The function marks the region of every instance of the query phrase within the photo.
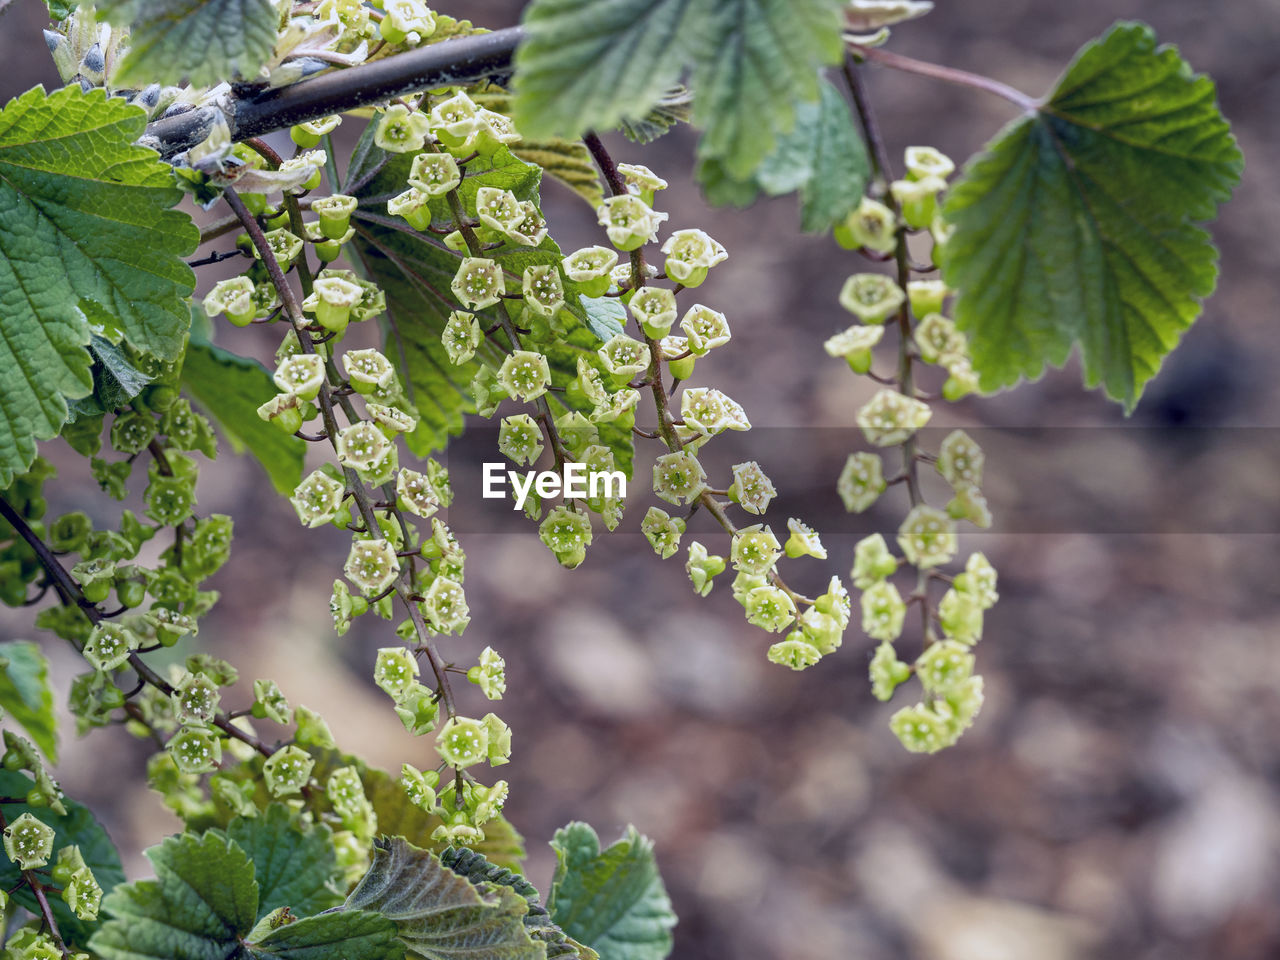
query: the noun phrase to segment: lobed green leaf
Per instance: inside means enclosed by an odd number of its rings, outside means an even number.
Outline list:
[[[1102,385],[1108,395],[1132,411],[1147,383],[1199,313],[1217,278],[1217,256],[1208,233],[1194,223],[1213,218],[1240,178],[1244,159],[1217,105],[1213,81],[1193,73],[1172,46],[1157,47],[1153,31],[1143,24],[1121,23],[1082,50],[1041,108],[1009,125],[966,169],[945,202],[944,214],[956,233],[941,250],[943,277],[959,292],[955,322],[968,334],[982,389],[995,390],[1042,374],[1046,365],[1060,366],[1078,344],[1087,387]]]
[[[52,763],[57,761],[57,721],[52,690],[49,683],[48,662],[36,644],[29,641],[9,641],[0,644],[0,708],[21,726]]]

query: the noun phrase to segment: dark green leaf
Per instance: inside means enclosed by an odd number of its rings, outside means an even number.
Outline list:
[[[94,385],[93,391],[88,397],[68,400],[69,422],[84,417],[95,417],[124,408],[153,378],[136,369],[120,348],[104,338],[93,333],[88,349],[95,360],[91,369]]]
[[[159,161],[153,151],[133,145],[145,129],[146,113],[98,90],[84,93],[74,84],[47,96],[40,86],[9,102],[0,113],[0,311],[7,336],[0,338],[0,368],[7,372],[0,384],[0,487],[33,462],[36,440],[55,436],[67,418],[67,400],[91,393],[90,321],[106,316],[132,347],[167,360],[176,360],[183,347],[190,318],[185,299],[195,285],[192,272],[180,258],[195,248],[199,235],[187,215],[167,209],[181,199],[170,168]],[[95,303],[94,317],[86,317],[81,302]]]
[[[46,807],[34,808],[24,804],[5,804],[5,816],[12,820],[29,811],[55,831],[55,849],[76,844],[105,894],[109,893],[119,884],[124,883],[124,874],[119,856],[112,841],[86,806],[64,797],[63,803],[67,811],[66,816],[59,816]],[[99,927],[99,921],[80,921],[59,898],[49,900],[60,929],[69,940],[82,947],[87,944],[91,932]],[[35,784],[22,774],[0,769],[0,794],[8,796],[25,796]],[[6,857],[0,857],[0,888],[11,890],[20,882],[20,874],[16,865]],[[30,889],[23,886],[11,895],[21,906],[34,913],[39,909]]]
[[[246,945],[253,958],[278,958],[282,960],[399,960],[404,954],[403,944],[398,940],[396,923],[376,913],[350,910],[309,917],[278,928],[259,941]]]
[[[49,684],[48,663],[37,645],[29,641],[0,642],[0,660],[5,661],[0,677],[0,708],[22,726],[34,742],[53,763],[57,761],[57,725],[52,691]]]
[[[637,143],[646,144],[662,136],[677,124],[690,122],[692,112],[692,95],[686,87],[680,86],[672,89],[662,96],[643,118],[635,120],[623,119],[618,127],[628,139]]]
[[[280,906],[289,906],[294,916],[307,916],[335,905],[339,899],[328,886],[337,872],[331,832],[327,826],[307,823],[283,804],[271,803],[262,814],[254,818],[236,817],[226,828],[227,836],[245,851],[253,864],[259,889],[258,920]]]
[[[1153,32],[1142,24],[1122,23],[1083,49],[1043,106],[1011,124],[969,165],[945,203],[945,216],[957,230],[942,251],[944,279],[960,291],[955,320],[968,335],[983,390],[1003,388],[1065,362],[1074,345],[1080,345],[1086,386],[1103,385],[1108,395],[1132,410],[1146,384],[1195,318],[1217,282],[1216,253],[1208,233],[1194,224],[1213,218],[1241,176],[1243,158],[1217,105],[1214,85],[1207,77],[1194,75],[1172,46],[1157,47]]]
[[[570,936],[592,947],[608,960],[663,960],[672,950],[671,928],[677,923],[653,854],[652,843],[630,826],[624,836],[602,852],[596,832],[586,823],[574,822],[557,831],[551,844],[557,855],[557,866],[548,903],[554,921]]]
[[[237,452],[248,450],[264,468],[277,492],[290,493],[301,480],[306,442],[284,433],[258,417],[256,408],[277,393],[270,372],[256,360],[242,357],[210,344],[193,341],[187,351],[182,372],[182,385],[195,401],[214,419]]]
[[[103,911],[111,917],[94,935],[88,946],[105,960],[218,960],[234,956],[239,940],[253,928],[257,916],[258,892],[253,866],[245,852],[219,832],[212,831],[201,836],[183,834],[169,838],[146,852],[156,872],[156,879],[119,885],[103,902]]]
[[[546,957],[545,945],[530,936],[523,923],[529,904],[509,886],[489,883],[475,884],[444,867],[436,856],[397,837],[375,841],[372,867],[346,900],[345,909],[373,910],[394,921],[402,941],[416,955],[431,960],[540,960]]]
[[[112,77],[116,86],[141,86],[151,82],[177,83],[186,78],[195,86],[211,85],[238,75],[252,79],[269,58],[277,38],[279,15],[271,0],[98,0],[96,7],[101,18],[119,26],[130,26],[130,41],[127,53]]]

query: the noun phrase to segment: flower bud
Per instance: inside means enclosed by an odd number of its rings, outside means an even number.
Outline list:
[[[709,594],[713,586],[713,579],[726,569],[725,559],[721,556],[709,555],[703,545],[696,540],[689,544],[686,570],[697,593],[704,597]]]

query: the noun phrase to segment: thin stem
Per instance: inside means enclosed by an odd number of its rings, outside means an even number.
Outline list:
[[[1035,112],[1042,106],[1041,102],[1006,84],[986,76],[954,68],[947,67],[916,59],[881,48],[869,47],[854,43],[847,43],[849,51],[863,60],[876,62],[897,70],[921,75],[953,84],[980,90],[1000,97],[1016,105],[1025,112]]]

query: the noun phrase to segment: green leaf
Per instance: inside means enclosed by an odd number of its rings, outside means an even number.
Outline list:
[[[819,68],[838,62],[843,50],[840,33],[842,0],[707,0],[709,9],[691,85],[695,93],[693,122],[707,130],[698,147],[698,157],[720,157],[731,176],[744,180],[773,149],[778,135],[793,129],[797,104],[819,99]]]
[[[86,806],[64,797],[62,801],[67,811],[66,816],[59,816],[47,807],[33,808],[26,804],[5,804],[5,816],[11,820],[25,813],[30,812],[55,831],[55,850],[70,844],[77,845],[105,895],[125,880],[119,856],[109,836]],[[80,921],[60,898],[50,898],[50,906],[61,931],[72,942],[83,947],[88,942],[91,932],[100,926],[100,921]],[[35,783],[22,774],[0,769],[0,794],[7,796],[25,796]],[[0,857],[0,888],[11,891],[20,881],[21,877],[17,865],[5,857]],[[31,913],[38,913],[39,907],[29,888],[24,885],[11,894],[12,898]]]
[[[557,855],[557,867],[548,902],[553,919],[568,935],[589,945],[609,960],[663,960],[672,949],[671,929],[677,921],[657,868],[651,842],[630,826],[624,836],[602,852],[596,832],[586,823],[574,822],[557,831],[551,845]]]
[[[257,915],[258,893],[253,866],[245,852],[216,830],[200,836],[181,833],[145,851],[156,872],[156,879],[122,884],[103,900],[103,911],[111,917],[92,937],[89,947],[106,960],[213,960],[233,956],[238,940],[252,929]]]
[[[430,960],[543,960],[546,956],[546,946],[530,937],[523,923],[529,903],[509,886],[491,883],[474,884],[443,866],[436,855],[413,846],[400,837],[375,840],[372,866],[345,902],[345,909],[374,910],[395,922],[401,939],[413,954]]]
[[[94,388],[88,397],[68,401],[69,422],[84,417],[95,417],[124,408],[153,378],[138,370],[117,346],[97,334],[93,334],[88,348],[94,359],[92,373]]]
[[[1208,233],[1194,224],[1212,219],[1241,176],[1243,158],[1217,105],[1213,81],[1194,74],[1172,46],[1157,47],[1153,31],[1144,25],[1124,22],[1082,49],[1045,104],[1009,126],[967,168],[945,202],[944,214],[957,230],[943,250],[943,277],[960,292],[955,321],[968,335],[982,389],[995,390],[1042,374],[1046,364],[1061,366],[1077,343],[1081,349],[1086,386],[1103,385],[1107,394],[1131,411],[1164,359],[1197,316],[1216,283],[1217,256]]]
[[[676,124],[689,122],[692,114],[692,95],[686,87],[678,86],[670,90],[661,97],[644,117],[636,120],[623,119],[618,128],[632,142],[644,144],[654,141],[665,134]]]
[[[747,180],[736,180],[721,161],[715,158],[700,162],[697,175],[710,202],[745,207],[754,201],[761,190],[773,197],[795,191],[800,192],[801,226],[805,232],[825,232],[859,205],[871,172],[867,151],[854,126],[848,104],[832,84],[823,79],[819,101],[801,104],[796,109],[795,129],[780,137],[774,150]]]
[[[7,371],[0,383],[0,487],[33,462],[36,440],[54,437],[67,417],[67,398],[85,397],[93,390],[90,353],[91,325],[81,302],[92,302],[94,319],[106,314],[133,348],[173,361],[182,350],[189,321],[185,298],[195,286],[192,272],[180,258],[194,249],[199,236],[188,215],[169,210],[182,196],[173,185],[172,171],[150,150],[133,145],[145,129],[145,112],[97,89],[85,94],[76,84],[47,95],[37,86],[0,109],[0,312],[5,333],[0,339],[0,369]]]
[[[257,407],[277,393],[271,374],[262,364],[212,345],[193,340],[187,351],[182,372],[182,385],[199,406],[217,421],[222,431],[237,452],[249,451],[265,469],[275,489],[281,493],[291,493],[301,480],[306,443],[299,438],[288,435],[257,417]]]
[[[142,86],[150,82],[179,83],[185,78],[194,86],[211,85],[238,75],[252,80],[271,55],[278,34],[279,16],[272,0],[98,0],[96,8],[101,18],[113,24],[131,28],[129,49],[112,76],[115,87]]]
[[[793,128],[797,103],[818,100],[818,69],[839,61],[843,49],[840,37],[842,0],[637,0],[603,3],[592,0],[536,0],[525,10],[524,25],[529,36],[518,52],[515,79],[517,124],[529,137],[576,136],[589,129],[606,129],[643,118],[662,102],[685,67],[692,68],[693,120],[707,131],[697,150],[701,158],[719,158],[733,178],[743,181],[772,150],[777,136]]]
[[[250,955],[256,958],[279,958],[285,960],[398,960],[404,955],[404,947],[397,938],[397,929],[394,922],[376,913],[361,911],[345,911],[308,917],[278,928],[257,942],[246,945]]]
[[[272,802],[261,815],[253,818],[236,817],[226,828],[226,835],[244,851],[252,862],[259,890],[257,920],[279,907],[288,906],[295,916],[306,916],[334,905],[340,900],[328,886],[338,873],[331,832],[326,825],[305,823],[299,815],[282,804]]]
[[[45,0],[45,4],[52,20],[57,21],[65,20],[76,8],[78,4],[64,0]]]
[[[519,129],[527,136],[540,139],[557,136],[575,137],[590,129],[610,129],[625,119],[642,119],[674,84],[693,55],[692,32],[704,19],[708,0],[626,0],[602,3],[597,0],[535,0],[525,10],[523,22],[528,37],[517,52],[514,105]]]
[[[22,726],[51,762],[57,762],[57,725],[52,691],[49,684],[48,663],[37,645],[29,641],[0,642],[0,658],[3,662],[3,670],[0,674],[0,708]]]
[[[603,342],[624,331],[627,321],[626,309],[617,298],[602,297],[598,298],[584,297],[580,300],[587,316],[587,326],[598,339]]]

